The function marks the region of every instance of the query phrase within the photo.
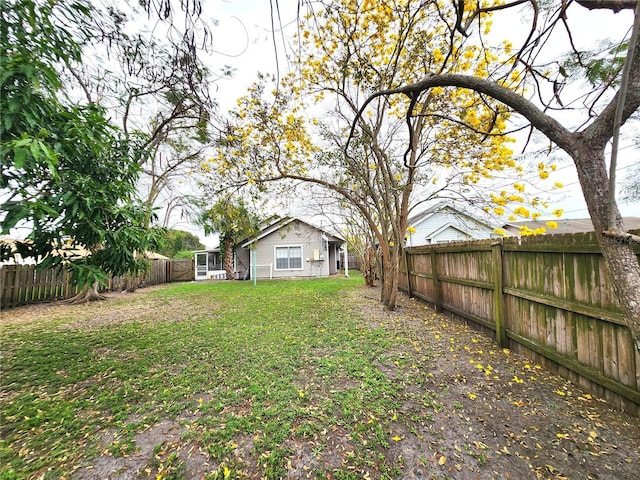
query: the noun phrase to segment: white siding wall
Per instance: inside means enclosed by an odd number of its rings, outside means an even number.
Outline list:
[[[479,239],[490,238],[495,236],[491,228],[470,218],[456,212],[448,207],[427,216],[427,218],[419,221],[415,224],[411,225],[415,228],[416,232],[410,236],[407,242],[407,246],[415,246],[429,244],[428,238],[432,239],[431,243],[442,241],[466,240],[469,239],[454,229],[457,229],[468,234],[473,239]],[[439,232],[438,231],[447,225],[451,226]],[[435,238],[433,236],[437,231],[437,234]]]
[[[448,215],[444,215],[441,213],[436,213],[431,215],[426,219],[425,219],[416,224],[412,225],[415,228],[416,232],[410,235],[410,237],[407,242],[407,246],[416,246],[428,244],[427,237],[431,235],[436,230],[440,228],[446,224]]]
[[[470,240],[473,238],[467,234],[456,228],[450,226],[439,231],[436,235],[432,237],[431,242],[433,244],[437,243],[453,241],[463,241]]]
[[[322,234],[319,230],[298,221],[294,221],[281,229],[259,240],[256,253],[258,265],[272,264],[273,277],[276,278],[329,276],[329,252],[325,250],[326,242],[322,238]],[[276,270],[275,248],[284,246],[302,246],[302,270],[295,269],[291,270]],[[259,267],[257,271],[257,278],[268,278],[269,270],[264,267]],[[313,261],[314,249],[318,249],[320,255],[324,255],[325,261]]]

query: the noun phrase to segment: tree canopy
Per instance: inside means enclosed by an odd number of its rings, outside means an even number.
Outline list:
[[[367,105],[366,114],[357,116],[351,143],[346,144],[351,122],[358,112],[360,102],[374,91],[417,80],[432,69],[458,74],[464,72],[484,77],[489,75],[500,55],[471,42],[449,46],[451,31],[442,25],[435,2],[419,1],[354,3],[346,1],[317,2],[309,6],[301,22],[292,57],[294,71],[274,87],[267,76],[260,77],[231,115],[229,128],[218,138],[216,152],[203,169],[223,185],[265,188],[268,183],[290,180],[315,183],[335,192],[360,212],[381,251],[383,268],[382,301],[392,310],[395,305],[400,256],[410,210],[437,197],[450,197],[471,202],[480,202],[482,180],[501,175],[517,178],[522,175],[522,168],[513,158],[507,128],[509,113],[506,108],[474,92],[441,89],[423,98],[386,97]],[[464,120],[453,121],[454,112],[460,112]],[[418,113],[410,118],[404,114],[408,108]],[[515,196],[524,201],[524,196],[513,188]],[[510,48],[506,43],[502,48],[501,56]],[[485,124],[491,125],[489,133],[481,128]]]
[[[196,235],[186,231],[175,229],[167,229],[162,236],[158,250],[159,253],[170,258],[176,258],[182,252],[199,250],[203,250],[205,246]],[[190,259],[193,255],[189,255]]]
[[[365,100],[353,124],[353,132],[369,104],[397,95],[403,95],[413,100],[433,95],[434,90],[449,88],[472,91],[500,102],[532,128],[541,133],[573,160],[592,222],[597,233],[607,269],[614,281],[614,288],[637,346],[640,351],[640,264],[629,242],[639,241],[637,237],[626,233],[614,194],[616,186],[615,177],[616,129],[630,119],[640,107],[640,4],[636,2],[613,1],[599,2],[575,2],[593,9],[605,8],[617,11],[629,8],[636,9],[629,39],[624,31],[617,45],[628,42],[626,59],[620,57],[621,48],[607,49],[594,61],[594,55],[579,48],[573,43],[570,24],[572,2],[563,2],[559,5],[539,5],[536,0],[491,6],[472,5],[462,2],[452,5],[455,21],[447,23],[453,41],[466,38],[472,25],[478,25],[481,32],[489,12],[515,7],[524,3],[531,8],[532,19],[530,33],[511,59],[492,71],[488,77],[439,71],[429,71],[418,81],[380,90]],[[575,98],[570,101],[571,107],[565,107],[566,95],[561,92],[569,81],[565,61],[554,61],[550,68],[544,55],[551,46],[550,37],[555,28],[563,28],[567,33],[571,50],[566,58],[574,60],[572,65],[581,79],[586,77],[592,87],[585,92],[575,86],[571,96],[579,98],[583,108],[577,109]],[[554,112],[569,110],[581,112],[582,123],[554,116]],[[613,154],[608,169],[604,151],[613,138]],[[412,105],[406,112],[407,118],[419,117],[422,113]],[[518,82],[514,85],[504,82],[515,76]],[[503,200],[495,197],[495,203]]]
[[[60,72],[61,66],[72,65],[81,60],[81,43],[91,39],[91,32],[71,28],[81,18],[91,17],[92,9],[88,3],[43,4],[29,0],[16,0],[2,4],[2,27],[0,40],[2,121],[0,125],[0,154],[2,174],[2,233],[9,233],[15,226],[26,226],[31,229],[27,242],[19,244],[22,255],[41,258],[40,268],[57,267],[70,269],[72,282],[86,288],[105,281],[108,275],[135,273],[146,267],[141,254],[154,246],[156,234],[145,227],[152,211],[135,202],[135,185],[140,171],[141,139],[134,135],[127,135],[110,123],[105,109],[95,102],[73,103],[63,92]]]
[[[176,35],[180,29],[173,22],[172,2],[145,3],[145,9],[158,10],[159,16],[169,15],[167,22],[154,26],[155,16],[147,17],[147,13],[135,5],[113,2],[93,7],[91,18],[78,18],[77,23],[92,34],[92,42],[83,45],[83,56],[89,59],[64,70],[64,82],[69,85],[77,85],[88,102],[98,102],[110,112],[112,120],[127,134],[142,133],[142,146],[147,152],[138,159],[142,167],[137,187],[139,197],[159,211],[161,225],[168,227],[178,210],[190,214],[193,188],[188,188],[189,175],[204,158],[203,152],[215,127],[216,102],[211,98],[211,87],[217,78],[204,63],[196,44],[196,32],[203,33],[191,22],[186,22],[184,35]],[[195,9],[186,15],[197,15],[199,10]]]

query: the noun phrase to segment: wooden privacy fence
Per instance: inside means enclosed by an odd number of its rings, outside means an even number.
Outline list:
[[[78,292],[77,288],[70,284],[70,273],[53,269],[40,271],[36,270],[35,265],[0,265],[0,308],[5,309],[33,303],[50,301],[70,298]],[[148,286],[179,281],[189,281],[194,279],[194,271],[193,260],[151,260],[149,269],[139,283]],[[102,287],[101,292],[120,291],[126,288],[127,276],[111,277],[107,286]]]
[[[585,389],[607,399],[611,404],[640,417],[640,353],[635,350],[630,332],[625,324],[594,233],[497,239],[406,248],[401,271],[400,288],[408,293],[433,304],[438,310],[447,311],[479,325],[494,336],[498,344],[518,352]]]

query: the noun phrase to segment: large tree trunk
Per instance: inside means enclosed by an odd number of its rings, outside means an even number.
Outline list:
[[[223,242],[224,250],[223,266],[226,273],[227,280],[234,280],[235,276],[233,260],[233,243],[232,239],[225,238]]]
[[[68,303],[73,304],[77,304],[86,303],[94,301],[106,300],[106,296],[103,295],[98,292],[99,283],[95,282],[94,284],[85,286],[82,291],[77,294],[73,297],[67,300]]]
[[[608,228],[608,182],[602,180],[608,178],[603,144],[596,144],[588,139],[582,139],[580,146],[573,157],[575,163],[585,199],[605,262],[607,270],[612,280],[612,284],[635,342],[637,348],[640,352],[640,265],[631,245],[604,233]],[[616,206],[616,227],[620,232],[624,232],[624,224]]]

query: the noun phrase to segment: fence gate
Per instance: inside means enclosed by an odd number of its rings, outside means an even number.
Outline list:
[[[188,259],[186,260],[172,260],[167,263],[168,272],[167,273],[167,278],[169,282],[187,281],[194,280],[194,269],[193,260]]]

